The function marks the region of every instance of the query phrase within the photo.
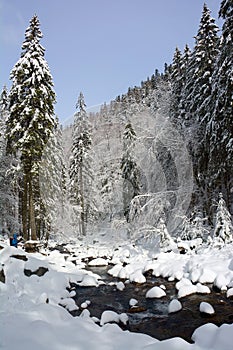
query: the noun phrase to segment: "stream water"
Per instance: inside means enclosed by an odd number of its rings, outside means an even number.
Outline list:
[[[160,340],[178,336],[190,342],[193,331],[198,327],[202,325],[210,322],[219,326],[224,323],[233,323],[233,300],[226,297],[226,293],[221,293],[216,291],[209,285],[212,291],[211,294],[206,295],[194,294],[180,299],[183,307],[181,311],[172,314],[168,314],[168,304],[177,294],[175,287],[175,283],[162,278],[157,278],[148,274],[146,276],[147,282],[142,284],[130,283],[125,283],[125,289],[120,292],[112,282],[119,282],[119,278],[114,278],[107,273],[108,268],[104,267],[96,267],[89,269],[93,272],[98,274],[106,284],[96,287],[82,287],[73,285],[76,289],[76,295],[74,299],[79,306],[86,300],[92,301],[88,308],[92,316],[100,318],[103,311],[110,310],[120,313],[127,313],[129,320],[128,324],[121,328],[136,332],[147,334]],[[158,299],[149,299],[145,297],[147,291],[155,285],[162,285],[166,286],[166,297]],[[199,307],[201,301],[209,302],[215,308],[215,313],[213,316],[200,314]],[[129,304],[131,297],[138,301],[137,308],[132,309]],[[72,312],[73,317],[79,315],[81,310]]]

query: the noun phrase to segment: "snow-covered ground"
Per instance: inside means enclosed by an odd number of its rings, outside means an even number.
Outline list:
[[[195,330],[192,337],[194,344],[190,344],[180,338],[176,338],[160,341],[146,335],[121,330],[118,323],[127,323],[127,314],[118,314],[107,309],[98,320],[91,315],[88,308],[92,301],[87,299],[82,305],[76,305],[73,298],[75,291],[68,292],[67,288],[72,281],[82,286],[98,286],[104,283],[99,276],[85,269],[84,259],[90,257],[94,258],[90,265],[106,265],[110,263],[114,265],[110,270],[111,275],[121,278],[127,279],[132,282],[145,283],[145,271],[152,270],[154,276],[160,276],[176,281],[177,299],[170,303],[168,313],[177,312],[183,307],[179,300],[184,296],[193,293],[211,293],[205,283],[213,283],[230,298],[233,294],[233,244],[229,244],[220,249],[216,248],[200,247],[198,252],[190,251],[184,255],[174,252],[153,254],[141,247],[134,247],[126,243],[115,249],[112,245],[94,244],[90,245],[70,243],[67,247],[73,254],[62,254],[57,250],[26,254],[23,249],[11,247],[2,241],[0,253],[0,269],[3,280],[5,275],[5,283],[0,282],[0,349],[13,350],[66,350],[99,350],[137,349],[154,350],[170,349],[185,350],[232,350],[233,338],[233,325],[223,324],[221,328],[209,323]],[[166,291],[162,285],[148,291],[145,297],[158,298],[166,295]],[[200,312],[213,313],[214,309],[208,303],[201,303]],[[79,317],[74,317],[68,312],[79,308],[83,310]],[[40,277],[30,273],[35,272],[38,268],[42,268]],[[121,281],[117,288],[122,291],[125,285]],[[132,299],[130,304],[135,305],[137,300]]]

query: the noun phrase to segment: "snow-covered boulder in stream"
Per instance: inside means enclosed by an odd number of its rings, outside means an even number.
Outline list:
[[[180,311],[182,309],[182,305],[180,301],[176,299],[175,299],[171,300],[171,301],[168,306],[168,313],[174,313]]]
[[[154,287],[147,291],[146,296],[146,298],[160,298],[166,296],[166,295],[165,291],[161,288],[157,286]]]
[[[211,304],[210,304],[206,302],[201,302],[199,308],[200,312],[204,314],[212,315],[216,312],[215,311]]]

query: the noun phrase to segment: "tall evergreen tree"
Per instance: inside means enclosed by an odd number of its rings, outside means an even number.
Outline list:
[[[207,115],[208,121],[207,135],[210,145],[209,163],[208,174],[210,181],[210,188],[212,193],[222,192],[226,200],[227,206],[233,210],[233,200],[232,196],[233,180],[233,139],[232,135],[233,131],[232,127],[233,123],[233,36],[233,0],[223,0],[221,3],[219,14],[224,21],[222,31],[219,54],[217,58],[214,72],[212,80],[212,92],[209,105],[208,104],[209,112]]]
[[[90,218],[93,207],[91,200],[92,196],[90,192],[92,188],[93,175],[91,169],[91,145],[92,143],[89,123],[83,94],[80,93],[76,107],[79,111],[75,114],[73,140],[70,161],[70,190],[72,203],[77,207],[80,214],[80,225],[79,230],[81,235],[86,235],[86,230],[89,217]]]
[[[125,127],[123,138],[123,149],[124,151],[121,163],[122,176],[124,180],[123,185],[123,198],[124,214],[127,221],[129,220],[130,204],[132,199],[140,193],[140,185],[139,170],[135,160],[133,154],[134,145],[136,140],[136,134],[132,126],[131,122],[128,122]]]
[[[15,179],[17,172],[17,160],[6,152],[6,120],[8,116],[9,112],[9,105],[7,88],[4,87],[1,94],[0,99],[0,199],[0,229],[9,234],[14,230],[18,230],[18,214],[17,210],[18,194],[17,186],[15,184]]]
[[[12,85],[9,96],[9,104],[10,112],[7,121],[7,148],[10,153],[19,154],[20,158],[23,175],[23,188],[21,196],[21,205],[23,230],[24,239],[29,238],[36,239],[39,234],[36,226],[35,209],[35,196],[39,195],[38,187],[38,168],[44,148],[46,144],[53,132],[55,123],[54,112],[55,94],[53,90],[53,84],[51,75],[46,61],[44,57],[45,50],[40,43],[42,35],[38,18],[35,14],[30,21],[30,26],[26,29],[25,36],[25,40],[22,46],[22,52],[21,57],[15,65],[11,72]]]

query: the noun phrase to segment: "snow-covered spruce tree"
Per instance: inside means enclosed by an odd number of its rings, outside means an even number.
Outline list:
[[[41,230],[42,237],[45,237],[47,241],[50,235],[57,236],[62,235],[64,230],[64,225],[68,225],[66,214],[66,207],[67,203],[66,199],[66,167],[64,159],[64,153],[62,141],[62,132],[57,119],[57,124],[53,133],[43,153],[43,156],[40,165],[40,178],[41,204],[42,213],[39,214],[44,216],[44,224],[43,231]]]
[[[136,138],[136,134],[132,126],[131,122],[128,122],[125,126],[125,130],[123,136],[123,155],[121,163],[121,168],[123,180],[123,201],[124,215],[127,221],[129,220],[130,204],[132,199],[136,196],[140,194],[140,173],[133,155],[134,146]]]
[[[94,214],[95,207],[93,200],[93,177],[91,155],[91,148],[92,142],[89,123],[83,94],[81,91],[76,107],[78,110],[74,117],[74,122],[73,141],[70,159],[70,170],[69,168],[70,179],[69,190],[72,203],[76,212],[75,222],[80,224],[78,228],[81,235],[86,236],[87,224]]]
[[[224,201],[222,193],[219,194],[219,199],[216,216],[214,231],[213,237],[214,241],[214,245],[216,243],[229,243],[233,241],[233,227],[231,219],[231,215],[227,209],[225,201]]]
[[[211,84],[215,61],[218,53],[219,39],[217,35],[218,29],[213,18],[211,18],[209,9],[204,4],[203,12],[198,33],[196,37],[196,43],[194,49],[192,58],[194,62],[193,69],[194,78],[189,97],[189,109],[192,120],[191,122],[194,127],[194,133],[191,132],[194,141],[192,143],[193,164],[197,193],[196,204],[200,205],[204,213],[204,216],[209,216],[210,198],[209,188],[208,187],[207,172],[209,156],[209,143],[205,136],[208,119],[206,119],[206,114],[208,103],[211,93],[212,88]],[[200,198],[203,198],[204,203],[200,203]]]
[[[17,163],[15,159],[6,153],[6,119],[8,115],[9,111],[8,106],[8,96],[7,89],[8,88],[4,87],[1,94],[0,99],[0,232],[7,233],[11,233],[14,229],[18,231],[18,224],[17,201],[17,194],[18,192],[14,185],[15,175],[16,175],[15,168]]]
[[[7,126],[7,148],[9,153],[18,154],[20,158],[23,175],[23,182],[20,207],[22,217],[23,233],[25,239],[36,239],[41,235],[38,231],[41,225],[38,225],[35,215],[35,201],[38,201],[39,192],[38,185],[38,172],[39,164],[45,146],[50,137],[53,132],[55,123],[54,112],[55,94],[53,90],[53,84],[51,75],[46,61],[44,57],[45,50],[40,43],[42,36],[38,17],[35,14],[30,21],[30,26],[26,29],[25,36],[25,40],[22,46],[22,52],[21,57],[15,65],[11,72],[12,85],[9,96],[9,104],[10,112],[6,122]]]
[[[182,88],[183,86],[182,65],[182,55],[179,49],[177,48],[176,48],[173,59],[173,61],[171,69],[171,104],[170,109],[171,107],[170,114],[171,120],[176,124],[178,123],[179,115],[179,107],[181,95]]]
[[[204,3],[203,10],[198,32],[195,38],[195,45],[188,64],[186,78],[186,83],[183,90],[183,103],[184,109],[181,114],[184,120],[183,125],[184,134],[189,147],[192,158],[194,174],[195,186],[193,197],[193,205],[199,205],[204,212],[204,216],[209,214],[209,196],[207,176],[208,156],[208,152],[209,146],[205,136],[206,127],[208,122],[206,118],[206,114],[208,103],[211,93],[211,81],[213,73],[215,60],[218,53],[218,49],[219,39],[217,35],[218,29],[214,19],[210,16],[210,11]]]
[[[216,61],[214,73],[212,79],[212,92],[207,114],[208,122],[207,133],[206,137],[209,141],[210,145],[208,174],[210,182],[210,189],[212,194],[216,196],[217,192],[222,192],[227,204],[231,211],[233,210],[232,190],[233,186],[233,139],[232,135],[233,113],[233,0],[223,0],[221,3],[219,14],[224,21],[222,29],[222,33],[220,43],[220,50]]]

